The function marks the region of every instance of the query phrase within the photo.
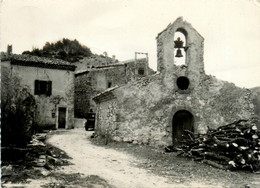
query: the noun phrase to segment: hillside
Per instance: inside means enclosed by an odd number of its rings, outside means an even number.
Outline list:
[[[258,93],[259,95],[260,93],[260,86],[256,87],[250,89]]]
[[[250,89],[258,94],[255,96],[254,102],[255,106],[256,106],[255,111],[259,118],[260,120],[260,86],[256,87]],[[260,122],[259,124],[259,129],[260,127]]]
[[[89,57],[93,55],[93,54],[90,49],[86,46],[79,43],[76,39],[72,40],[66,39],[68,38],[64,38],[61,40],[56,42],[50,43],[51,42],[46,42],[42,49],[40,49],[36,48],[31,51],[24,51],[23,54],[27,54],[42,57],[53,57],[55,58],[64,60],[72,63],[76,62],[85,57]]]

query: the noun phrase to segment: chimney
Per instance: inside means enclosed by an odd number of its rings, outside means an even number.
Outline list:
[[[117,61],[116,60],[116,56],[114,55],[112,55],[113,62]]]
[[[9,45],[8,43],[7,50],[7,55],[11,55],[12,53],[12,45]]]

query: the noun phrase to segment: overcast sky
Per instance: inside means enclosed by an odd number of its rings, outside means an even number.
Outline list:
[[[165,0],[161,1],[157,0],[43,0],[2,0],[1,7],[1,51],[6,51],[7,44],[13,44],[13,53],[21,53],[26,50],[30,50],[34,47],[42,48],[46,41],[54,42],[63,38],[76,39],[81,43],[89,47],[95,53],[100,54],[106,51],[111,58],[114,54],[118,60],[134,59],[134,51],[149,53],[150,65],[155,71],[157,67],[156,52],[156,43],[155,36],[176,19],[181,16],[193,26],[205,39],[204,54],[204,61],[206,73],[213,75],[220,79],[230,81],[241,87],[251,88],[260,85],[260,0]]]

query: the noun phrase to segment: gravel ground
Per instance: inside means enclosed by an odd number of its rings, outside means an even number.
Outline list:
[[[70,187],[109,187],[124,188],[167,187],[235,187],[248,187],[252,188],[260,187],[260,175],[249,172],[243,172],[239,171],[233,172],[217,169],[205,164],[201,164],[186,158],[177,157],[175,153],[166,153],[161,149],[157,149],[147,146],[124,143],[109,143],[105,146],[102,141],[94,140],[90,138],[94,131],[86,131],[82,129],[73,129],[75,130],[54,131],[48,136],[47,143],[52,145],[64,151],[70,158],[68,160],[71,165],[62,166],[51,171],[46,172],[45,175],[34,178],[30,178],[24,183],[18,183],[6,182],[2,187],[51,187],[55,188]]]
[[[254,174],[249,171],[227,171],[220,169],[215,168],[205,164],[194,161],[188,158],[180,157],[177,156],[177,153],[166,153],[161,149],[156,149],[149,146],[137,145],[130,144],[126,143],[118,143],[112,142],[104,147],[116,149],[114,150],[125,152],[143,161],[134,165],[147,170],[148,172],[162,176],[167,178],[170,182],[174,182],[178,183],[178,187],[201,187],[201,184],[206,186],[204,187],[227,187],[238,188],[238,187],[245,188],[243,187],[252,188],[260,188],[260,174]],[[102,143],[98,143],[96,144],[102,145]],[[200,184],[195,183],[200,181]]]

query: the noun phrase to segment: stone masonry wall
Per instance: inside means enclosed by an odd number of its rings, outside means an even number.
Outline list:
[[[92,99],[94,96],[108,88],[108,82],[111,82],[111,87],[124,85],[129,82],[131,82],[144,76],[151,73],[150,68],[148,71],[148,63],[146,59],[138,59],[136,66],[134,61],[122,64],[115,64],[112,66],[105,67],[93,69],[81,74],[76,75],[75,82],[75,116],[81,118],[85,118],[91,108],[95,113],[96,109],[96,103]],[[144,68],[145,71],[145,75],[138,75],[137,68]]]
[[[76,76],[75,83],[75,115],[82,118],[86,117],[86,116],[90,109],[92,109],[95,113],[96,109],[96,105],[92,99],[92,97],[108,88],[108,82],[112,83],[111,87],[118,85],[119,86],[126,84],[126,80],[125,76],[126,72],[124,66],[117,66],[116,68],[112,68],[96,69],[83,74],[78,76]]]
[[[157,62],[158,64],[157,69],[161,74],[161,78],[165,87],[172,88],[174,83],[174,74],[178,76],[185,76],[189,73],[189,79],[196,80],[196,82],[192,82],[194,87],[198,84],[200,79],[200,75],[204,73],[204,62],[203,58],[204,48],[204,39],[190,24],[185,21],[180,16],[174,23],[170,25],[162,32],[158,34],[157,39]],[[186,47],[187,45],[185,65],[186,69],[181,71],[180,67],[175,65],[174,46],[174,37],[176,32],[180,30],[181,28],[182,32],[186,37]]]
[[[255,117],[256,106],[253,104],[255,98],[250,90],[237,87],[234,84],[219,80],[212,76],[206,75],[204,71],[203,53],[204,39],[192,26],[181,18],[178,18],[174,23],[169,25],[164,31],[158,34],[157,41],[158,74],[149,76],[110,91],[105,92],[98,96],[96,99],[99,106],[96,126],[98,135],[106,134],[101,130],[108,129],[107,133],[114,140],[144,144],[148,144],[154,146],[165,146],[173,144],[173,118],[176,113],[181,110],[185,110],[192,114],[193,118],[193,128],[195,133],[206,133],[208,128],[215,128],[242,119],[249,119]],[[186,60],[185,65],[179,66],[175,65],[174,47],[174,36],[177,31],[182,32],[186,38]],[[104,97],[107,95],[113,95],[115,104],[115,111],[112,119],[105,115],[108,109],[108,104],[112,101]],[[180,86],[180,84],[186,84],[185,89]],[[181,81],[180,78],[186,79]]]
[[[220,81],[213,77],[204,75],[199,87],[195,89],[189,94],[183,94],[178,92],[168,91],[161,83],[160,75],[154,75],[139,81],[133,85],[128,84],[111,92],[116,96],[116,101],[115,99],[99,103],[97,128],[96,129],[97,134],[102,135],[108,133],[111,138],[116,141],[133,142],[133,143],[148,144],[154,146],[166,146],[172,144],[172,119],[175,113],[180,110],[186,110],[192,113],[194,117],[194,131],[198,133],[205,133],[209,127],[213,129],[240,119],[246,119],[254,117],[254,107],[250,90],[238,88],[233,84],[226,82]],[[114,104],[112,116],[108,115],[112,104]]]

